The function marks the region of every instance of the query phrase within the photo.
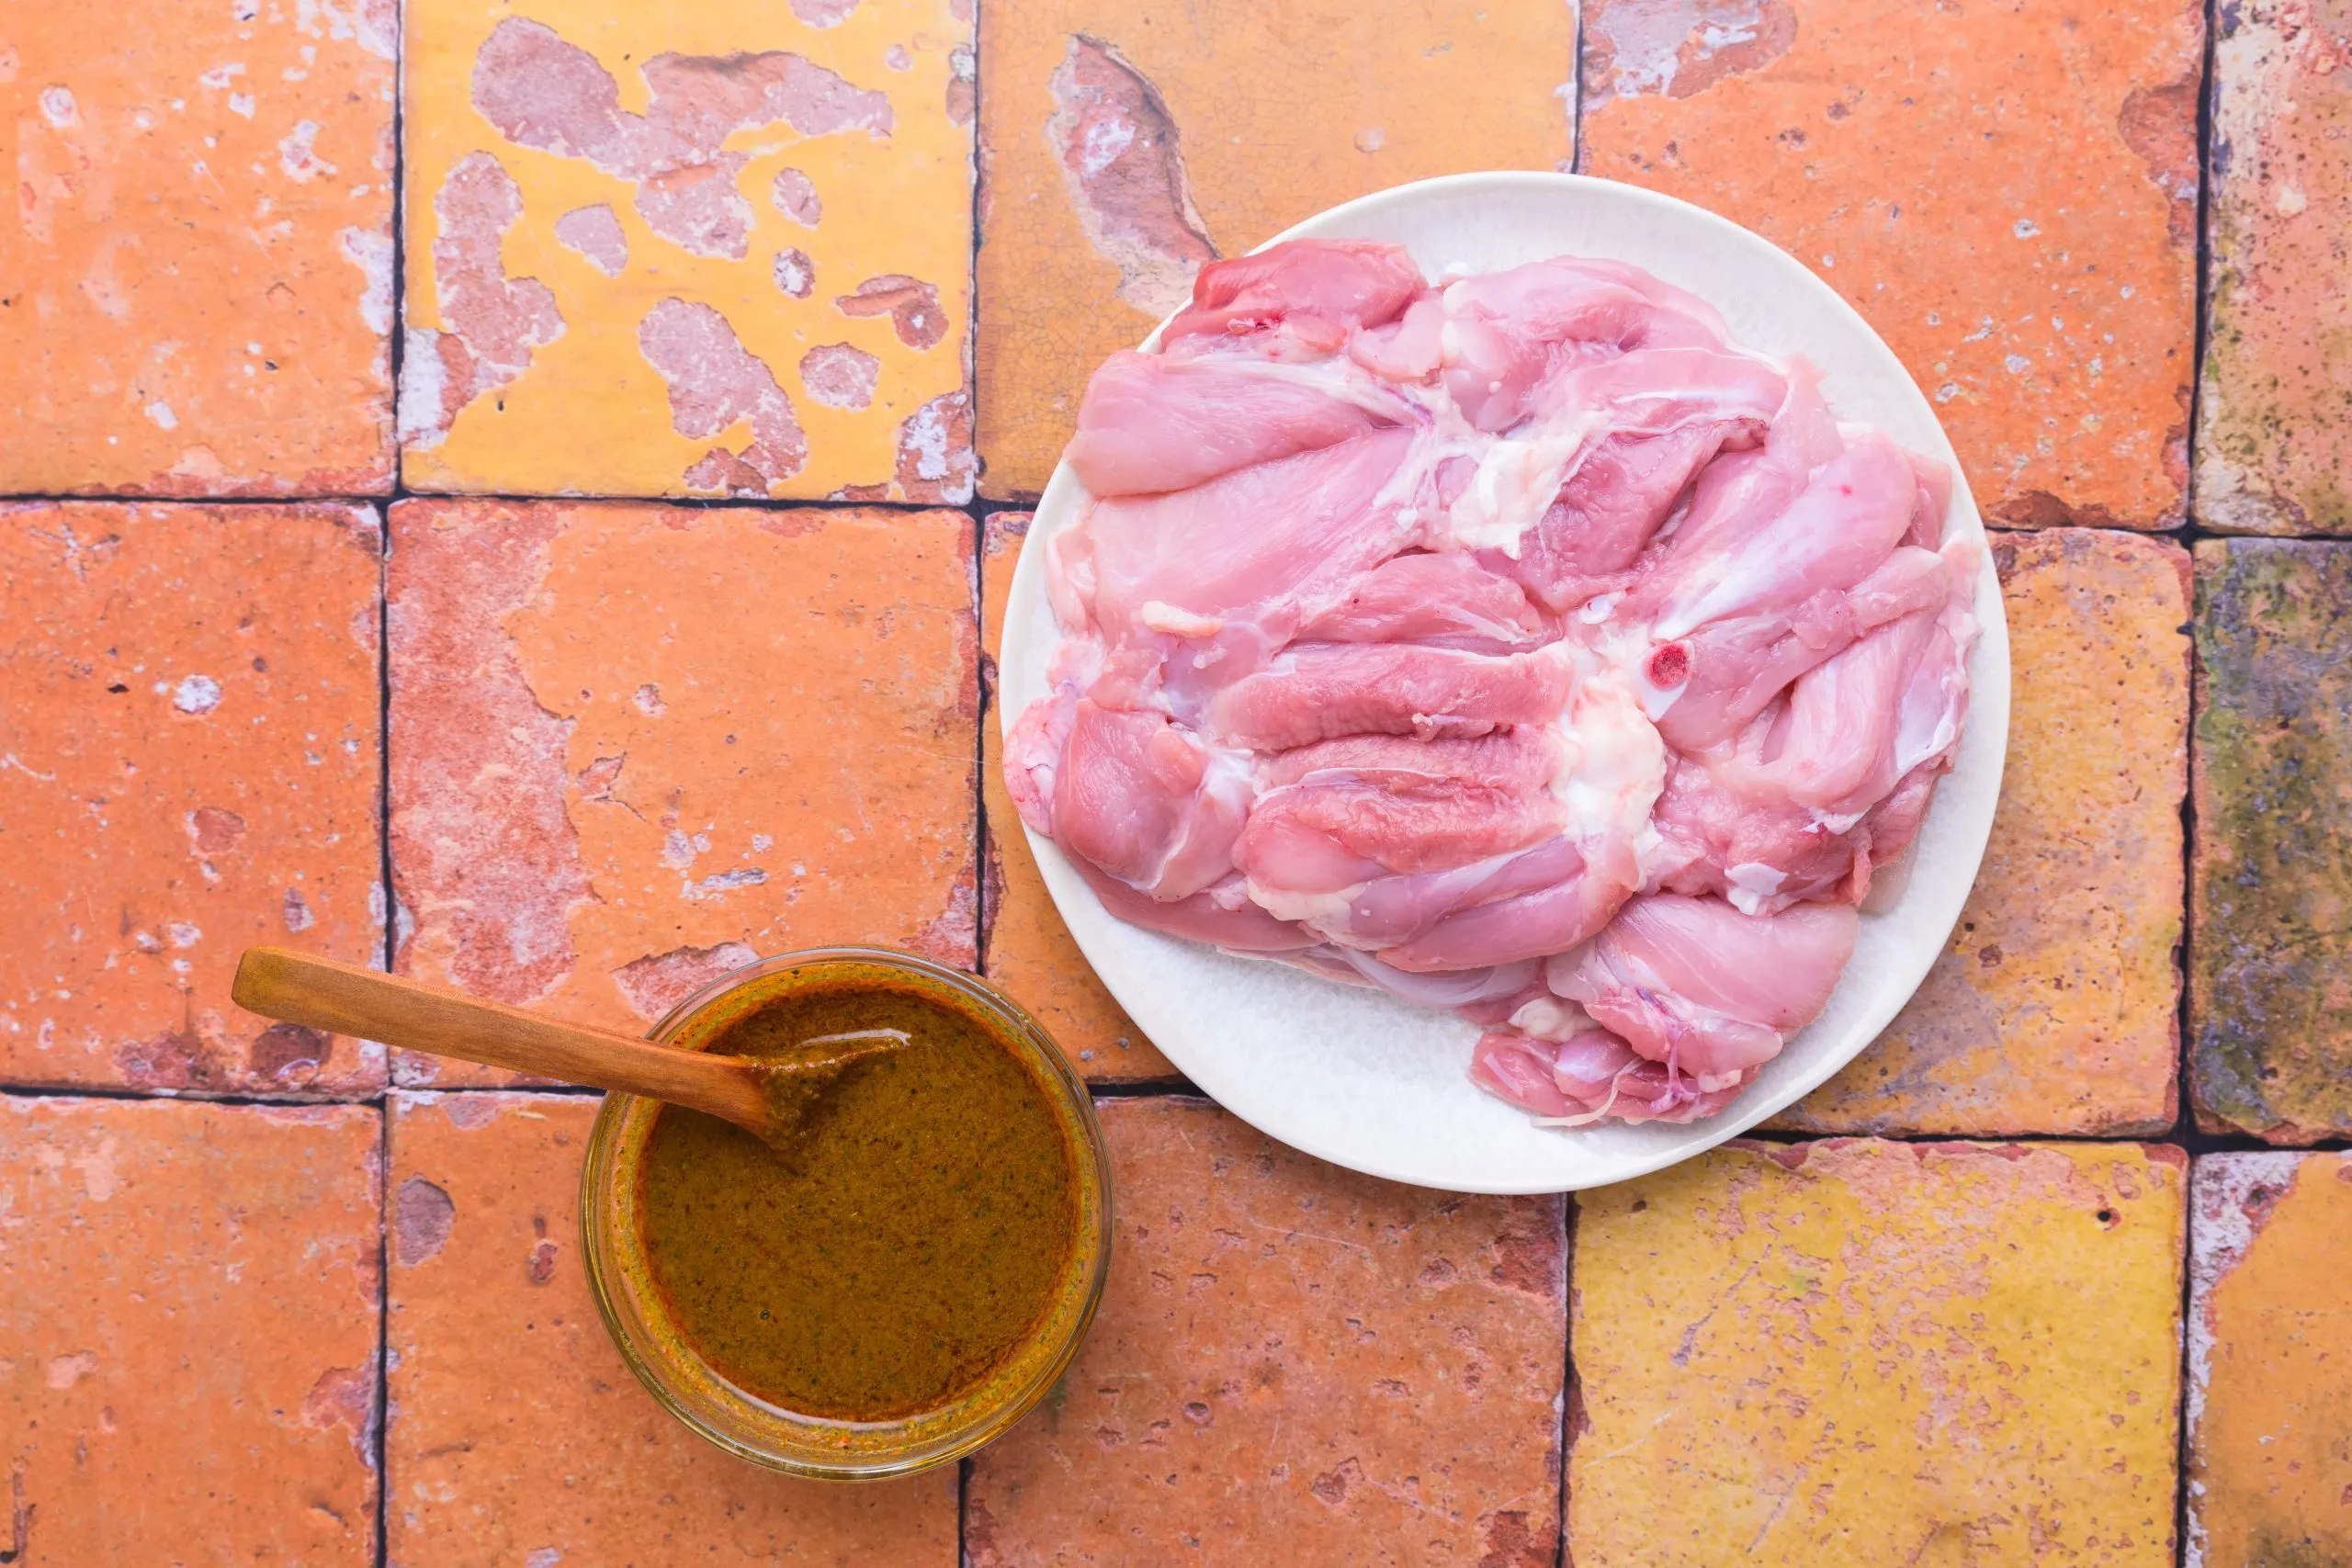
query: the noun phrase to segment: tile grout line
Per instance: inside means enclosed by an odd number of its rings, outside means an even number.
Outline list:
[[[966,361],[967,406],[972,440],[972,492],[967,502],[972,542],[970,589],[975,634],[976,723],[971,736],[974,874],[974,973],[983,976],[989,973],[988,953],[996,910],[990,881],[989,832],[986,791],[986,728],[991,719],[995,662],[989,652],[987,604],[987,509],[981,494],[980,434],[977,357],[979,321],[978,251],[981,241],[980,94],[981,90],[980,31],[976,5],[971,6],[968,44],[972,78],[970,132],[971,197],[967,247],[968,282]],[[967,1524],[975,1460],[968,1453],[956,1461],[955,1489],[955,1562],[957,1568],[969,1568]]]
[[[2170,1145],[2197,1158],[2225,1153],[2352,1154],[2352,1136],[2324,1138],[2306,1143],[2277,1144],[2245,1134],[2215,1134],[2184,1130],[2177,1124],[2144,1133],[1899,1131],[1825,1132],[1758,1127],[1738,1134],[1738,1141],[1785,1147],[1838,1142],[1869,1141],[1924,1147],[1943,1145],[2113,1147]],[[391,1087],[378,1093],[340,1097],[162,1091],[104,1084],[0,1086],[0,1100],[79,1099],[279,1109],[348,1105],[380,1106],[401,1095],[425,1095],[445,1098],[517,1093],[592,1099],[605,1091],[590,1087],[555,1083]],[[1139,1079],[1090,1081],[1089,1095],[1099,1100],[1169,1098],[1207,1100],[1204,1090],[1179,1076]]]
[[[390,836],[392,729],[389,578],[393,544],[392,513],[401,491],[402,451],[399,421],[401,380],[405,368],[407,285],[406,216],[409,172],[406,165],[407,17],[404,6],[396,9],[393,24],[393,85],[390,130],[391,185],[390,325],[386,352],[390,385],[390,488],[378,508],[380,521],[378,570],[379,740],[378,824],[383,919],[381,965],[387,975],[395,971],[400,918]],[[378,1098],[379,1126],[379,1295],[374,1443],[377,1493],[373,1551],[373,1568],[388,1568],[391,1479],[389,1473],[390,1237],[394,1213],[392,1131],[395,1052],[384,1047],[384,1083]]]
[[[416,491],[401,483],[383,492],[302,492],[279,495],[141,492],[0,491],[0,505],[107,505],[264,509],[330,505],[360,505],[386,509],[405,501],[607,507],[657,506],[686,510],[733,510],[848,513],[875,510],[902,513],[956,510],[982,519],[994,511],[1035,511],[1037,498],[977,498],[967,504],[840,501],[828,498],[684,497],[657,493],[586,495],[554,492]],[[2071,521],[2028,526],[1988,518],[1984,525],[1990,536],[2015,536],[2085,532],[2188,545],[2211,541],[2274,541],[2286,544],[2352,544],[2352,530],[2281,534],[2218,528],[2193,519],[2159,527]]]
[[[389,1315],[392,1158],[391,1135],[393,1108],[389,1096],[376,1102],[379,1125],[378,1153],[379,1208],[377,1241],[378,1314],[375,1362],[375,1383],[370,1436],[376,1493],[372,1561],[375,1568],[384,1568],[388,1561],[389,1511],[391,1490],[388,1469],[389,1425],[390,1407],[389,1379]]]
[[[1560,1194],[1563,1210],[1561,1223],[1563,1246],[1561,1273],[1563,1315],[1560,1321],[1562,1381],[1560,1388],[1556,1449],[1555,1568],[1570,1568],[1573,1562],[1568,1534],[1569,1525],[1568,1470],[1572,1435],[1570,1429],[1575,1403],[1574,1308],[1573,1284],[1577,1224],[1579,1209],[1576,1192]]]
[[[392,1049],[383,1047],[384,1084],[369,1100],[377,1109],[379,1122],[378,1308],[372,1443],[377,1494],[373,1541],[373,1568],[383,1568],[388,1561],[390,1481],[387,1472],[388,1431],[390,1407],[389,1380],[389,1240],[392,1211],[391,1172]],[[390,533],[389,502],[379,509],[379,547],[377,568],[379,739],[377,812],[379,829],[379,863],[383,916],[381,968],[392,972],[398,917],[392,880],[390,832],[390,635],[387,582]]]
[[[991,498],[978,495],[968,503],[839,501],[828,498],[684,497],[659,493],[592,495],[554,492],[416,491],[401,483],[380,492],[304,492],[278,495],[141,492],[0,491],[0,505],[62,505],[175,506],[240,509],[362,505],[387,510],[400,502],[489,502],[517,505],[551,504],[586,508],[658,506],[675,509],[847,513],[878,511],[903,513],[956,510],[980,518],[995,511],[1035,511],[1037,497]],[[2070,521],[2024,526],[1987,518],[1985,531],[1996,536],[2085,532],[2188,545],[2204,542],[2273,541],[2283,544],[2352,545],[2352,530],[2268,533],[2219,528],[2193,519],[2163,526],[2131,526],[2117,523]]]
[[[0,492],[0,505],[66,505],[172,506],[242,509],[356,505],[386,510],[401,502],[489,502],[518,505],[548,504],[588,508],[655,506],[688,510],[850,513],[876,510],[902,513],[956,511],[982,519],[996,511],[1034,511],[1037,500],[979,498],[964,504],[837,501],[830,499],[718,498],[643,495],[514,494],[482,491],[420,492],[399,484],[381,492],[328,492],[277,495],[117,492]],[[2290,545],[2352,545],[2352,531],[2278,534],[2222,529],[2193,520],[2158,527],[2072,521],[2027,527],[1992,520],[1984,523],[1987,534],[1999,537],[2076,532],[2103,534],[2188,546],[2205,542],[2267,541]]]
[[[2196,1214],[2193,1198],[2195,1170],[2205,1137],[2197,1125],[2191,1055],[2196,1021],[2191,990],[2196,904],[2196,728],[2198,717],[2197,579],[2193,554],[2195,536],[2201,531],[2196,487],[2205,359],[2210,345],[2215,111],[2220,87],[2218,55],[2220,8],[2214,0],[2203,0],[2201,52],[2195,130],[2197,198],[2187,472],[2182,513],[2192,556],[2188,576],[2187,702],[2181,819],[2183,869],[2177,1034],[2177,1137],[2190,1155],[2183,1178],[2176,1409],[2176,1485],[2173,1551],[2177,1564],[2188,1562],[2191,1503],[2189,1488],[2193,1457],[2191,1326],[2194,1300]]]
[[[971,736],[972,758],[971,791],[974,815],[975,933],[974,973],[984,977],[989,975],[988,952],[996,912],[994,892],[990,885],[989,825],[986,791],[986,733],[995,711],[996,662],[989,650],[989,628],[987,615],[987,512],[977,497],[965,509],[971,523],[972,565],[970,579],[971,605],[976,638],[976,723]]]
[[[1572,43],[1571,74],[1568,85],[1570,98],[1569,122],[1571,141],[1567,168],[1572,173],[1584,175],[1586,96],[1584,69],[1586,55],[1586,8],[1595,0],[1576,0]],[[1566,1552],[1564,1536],[1563,1557]]]

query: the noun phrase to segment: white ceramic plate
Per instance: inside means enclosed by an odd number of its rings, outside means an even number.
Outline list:
[[[1459,1019],[1267,961],[1240,958],[1133,927],[1109,916],[1051,841],[1029,836],[1048,887],[1082,951],[1125,1010],[1192,1082],[1266,1134],[1330,1162],[1378,1177],[1450,1190],[1515,1193],[1570,1190],[1624,1179],[1688,1157],[1742,1132],[1819,1086],[1875,1038],[1922,981],[1953,928],[1986,844],[2002,769],[2009,706],[2008,647],[1997,581],[1988,555],[1974,605],[1984,631],[1970,660],[1972,704],[1953,770],[1939,786],[1897,895],[1884,909],[1864,914],[1857,950],[1823,1015],[1795,1037],[1726,1113],[1693,1124],[1547,1130],[1471,1084],[1465,1069],[1478,1030]],[[1947,528],[1983,540],[1982,523],[1934,411],[1896,358],[1860,316],[1800,263],[1757,235],[1694,206],[1630,186],[1564,174],[1491,173],[1431,179],[1334,207],[1275,238],[1358,237],[1405,244],[1431,278],[1456,262],[1482,273],[1568,253],[1632,262],[1714,304],[1741,344],[1775,356],[1802,354],[1822,369],[1830,408],[1952,465],[1956,481]],[[1064,462],[1044,491],[1013,580],[1001,648],[1002,725],[1046,692],[1045,669],[1058,637],[1044,590],[1047,540],[1078,520],[1088,495]]]

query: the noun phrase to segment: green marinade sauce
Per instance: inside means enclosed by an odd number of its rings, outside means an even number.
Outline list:
[[[797,1415],[876,1421],[938,1408],[984,1378],[1041,1317],[1073,1251],[1077,1210],[1073,1151],[1040,1083],[981,1021],[913,988],[858,978],[779,996],[725,1030],[708,1050],[768,1060],[827,1053],[800,1042],[856,1030],[900,1029],[911,1038],[904,1048],[847,1066],[813,1100],[783,1152],[729,1122],[673,1106],[660,1111],[641,1160],[639,1191],[644,1244],[653,1277],[687,1346],[737,1386]]]

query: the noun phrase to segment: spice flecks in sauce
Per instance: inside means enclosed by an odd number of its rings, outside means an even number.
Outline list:
[[[707,1049],[766,1061],[837,1053],[840,1047],[802,1043],[854,1031],[903,1029],[908,1045],[847,1064],[808,1105],[797,1137],[782,1153],[732,1124],[671,1106],[661,1111],[640,1161],[639,1192],[646,1255],[678,1334],[707,1363],[746,1392],[796,1414],[849,1420],[884,1420],[944,1405],[1011,1356],[1049,1304],[1072,1256],[1077,1218],[1075,1155],[1040,1083],[984,1019],[942,994],[860,976],[785,991],[720,1033]]]

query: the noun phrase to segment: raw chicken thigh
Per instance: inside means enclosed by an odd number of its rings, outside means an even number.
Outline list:
[[[1719,1111],[1824,1007],[1851,953],[1871,875],[1907,846],[1956,748],[1967,702],[1975,552],[1942,536],[1951,480],[1941,465],[1830,415],[1811,367],[1741,351],[1706,304],[1625,265],[1570,257],[1431,285],[1400,247],[1297,241],[1206,266],[1157,352],[1115,354],[1091,381],[1068,459],[1094,499],[1049,550],[1049,593],[1062,635],[1045,696],[1016,719],[1005,748],[1007,783],[1027,824],[1057,842],[1112,912],[1134,923],[1457,1010],[1481,1027],[1471,1077],[1549,1124],[1690,1120]]]

